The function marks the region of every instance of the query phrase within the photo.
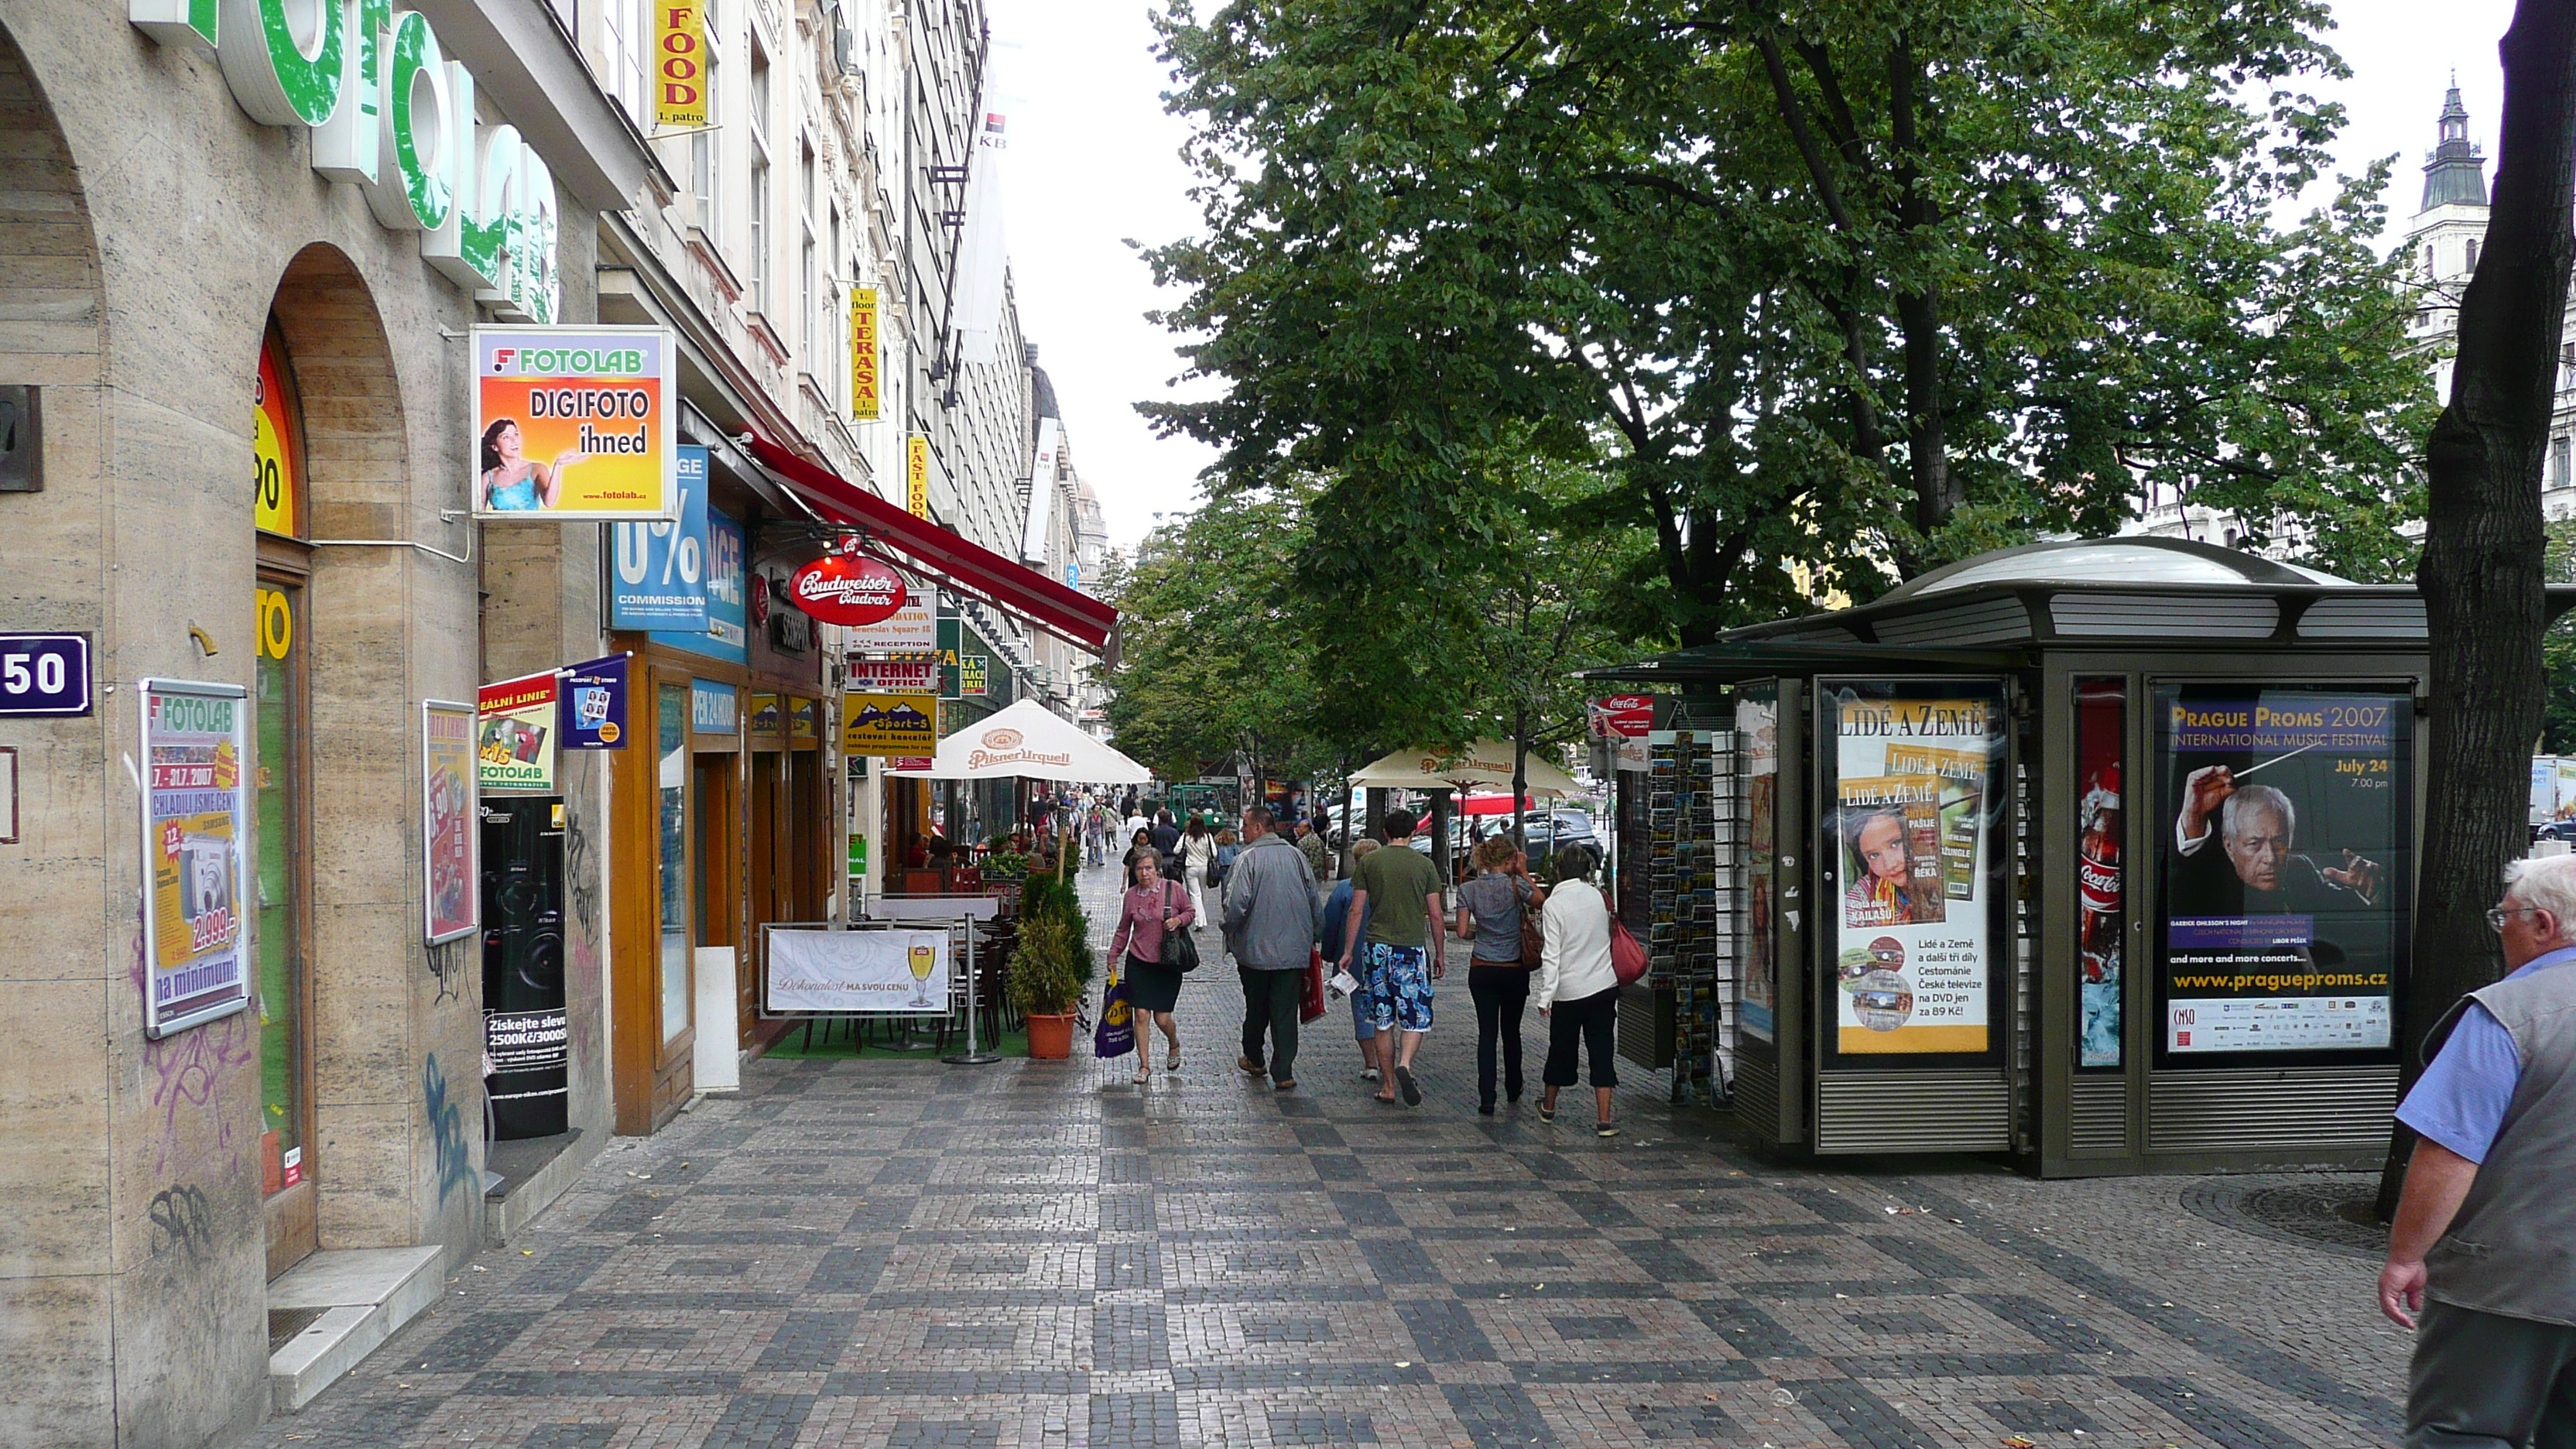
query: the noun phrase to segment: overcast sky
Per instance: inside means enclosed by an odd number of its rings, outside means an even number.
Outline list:
[[[1155,58],[1149,6],[1139,0],[990,0],[1002,107],[1010,113],[1006,216],[1022,326],[1057,388],[1075,465],[1101,496],[1113,542],[1129,547],[1164,513],[1192,507],[1210,452],[1191,441],[1158,439],[1131,405],[1169,397],[1181,364],[1166,333],[1143,314],[1168,303],[1128,239],[1152,246],[1194,231],[1200,216],[1186,194],[1190,178],[1176,155],[1187,128],[1161,108],[1169,77]],[[2326,91],[2351,113],[2337,152],[2349,171],[2394,152],[2400,160],[2389,196],[2398,226],[2420,201],[2422,165],[2450,73],[2456,67],[2474,138],[2493,155],[2500,87],[2495,46],[2511,17],[2511,0],[2339,0],[2331,42],[2356,74]]]

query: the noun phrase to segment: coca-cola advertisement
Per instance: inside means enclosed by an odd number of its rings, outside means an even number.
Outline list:
[[[2117,1068],[2123,1063],[2123,944],[2126,921],[2123,867],[2122,747],[2126,712],[2126,686],[2121,680],[2083,681],[2077,691],[2078,858],[2077,875],[2081,1013],[2078,1036],[2078,1066],[2086,1068]]]

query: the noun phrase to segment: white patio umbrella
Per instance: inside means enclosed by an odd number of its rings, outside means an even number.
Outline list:
[[[894,771],[898,777],[967,780],[1026,778],[1101,784],[1141,784],[1151,779],[1151,771],[1032,701],[1024,699],[941,740],[930,769]]]
[[[1513,774],[1513,748],[1510,742],[1479,738],[1461,755],[1434,749],[1397,750],[1356,772],[1347,783],[1356,788],[1458,789],[1464,794],[1481,787],[1509,792]],[[1526,759],[1526,777],[1529,793],[1538,796],[1569,796],[1583,793],[1574,780],[1536,750]]]

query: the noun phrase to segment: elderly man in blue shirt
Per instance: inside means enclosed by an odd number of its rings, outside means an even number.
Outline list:
[[[2576,855],[2519,862],[2507,870],[2504,896],[2487,920],[2501,934],[2509,975],[2459,1002],[2432,1037],[2442,1045],[2397,1113],[2418,1134],[2379,1286],[2380,1305],[2388,1318],[2419,1331],[2411,1368],[2405,1442],[2413,1449],[2499,1449],[2576,1444],[2576,968]]]

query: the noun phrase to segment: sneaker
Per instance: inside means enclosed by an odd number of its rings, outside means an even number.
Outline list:
[[[1259,1076],[1265,1074],[1267,1069],[1261,1064],[1255,1062],[1247,1056],[1239,1056],[1237,1065],[1239,1070],[1249,1075]]]
[[[1538,1114],[1542,1122],[1552,1124],[1556,1119],[1556,1109],[1543,1103],[1538,1108]]]
[[[1400,1092],[1406,1105],[1410,1107],[1421,1105],[1423,1097],[1413,1073],[1409,1067],[1402,1065],[1397,1065],[1394,1070]]]
[[[1612,1122],[1601,1122],[1596,1125],[1596,1136],[1605,1139],[1618,1136],[1620,1129]]]
[[[1366,1068],[1360,1074],[1360,1079],[1366,1081],[1374,1083],[1380,1080],[1380,1071],[1375,1068]]]

